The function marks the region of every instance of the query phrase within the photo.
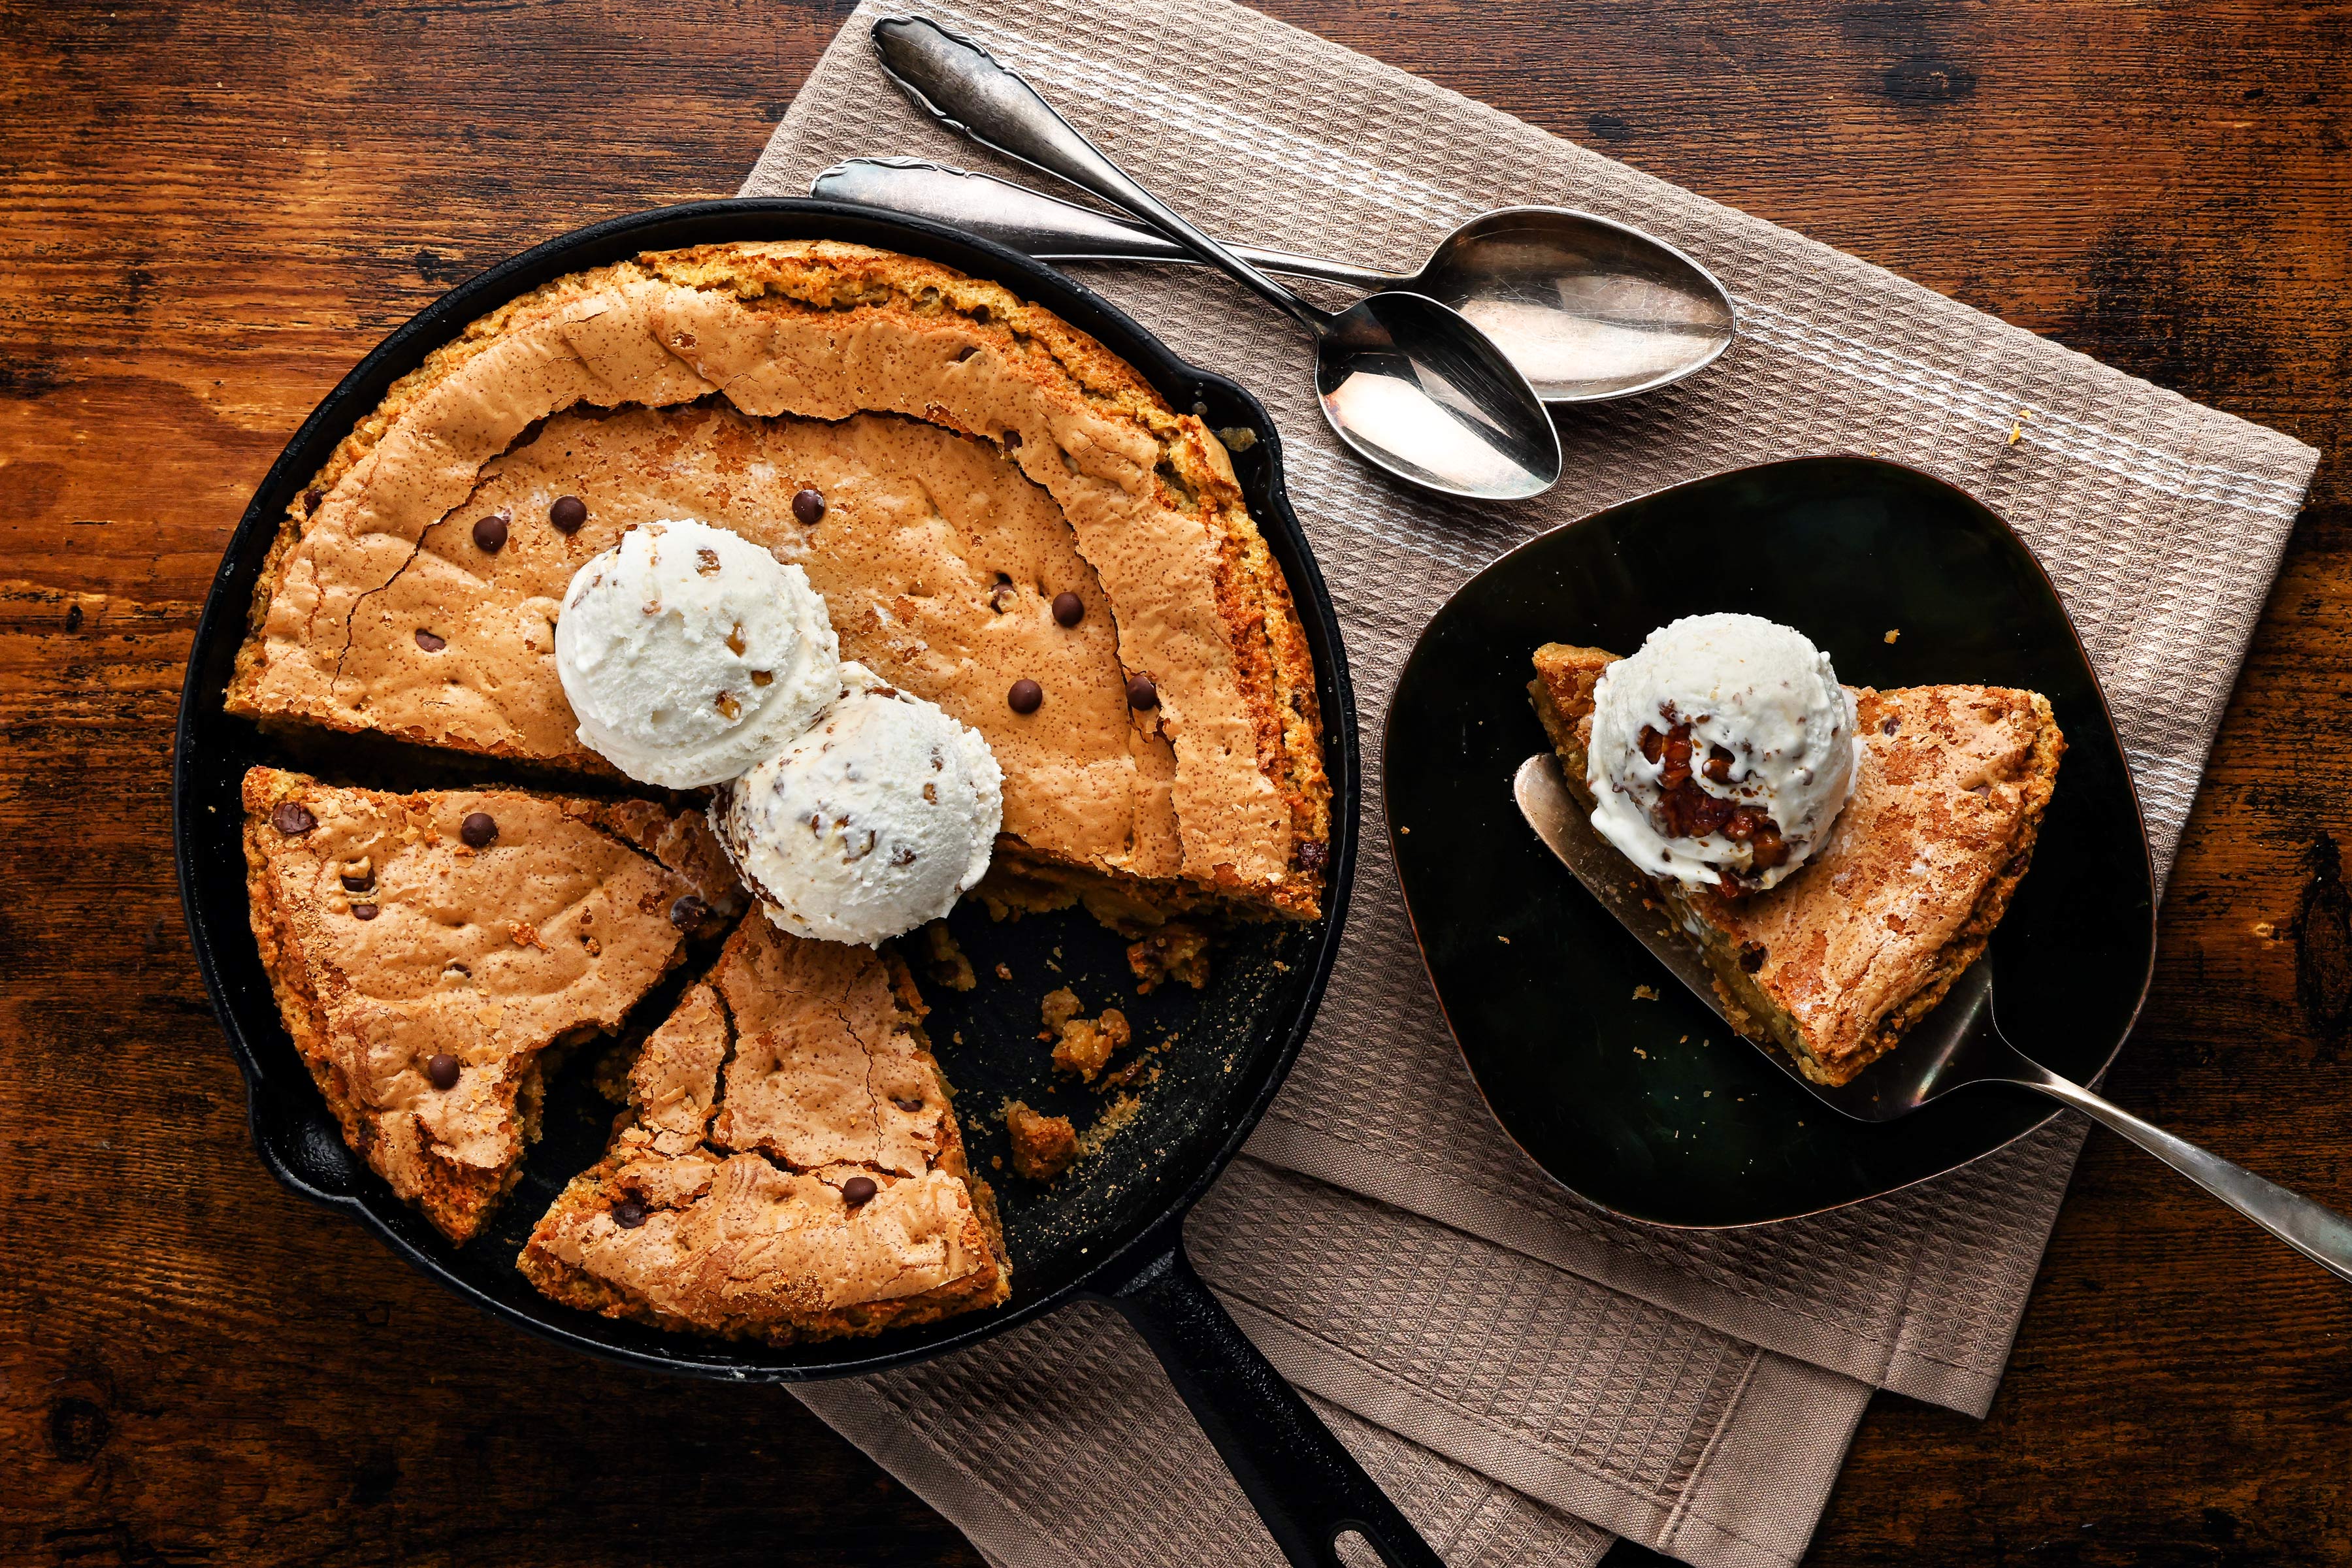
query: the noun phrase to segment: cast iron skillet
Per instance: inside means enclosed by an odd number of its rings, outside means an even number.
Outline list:
[[[2030,869],[1994,938],[2000,1026],[2022,1051],[2081,1083],[2105,1070],[2129,1031],[2147,986],[2155,949],[2153,879],[2137,803],[2102,692],[2054,590],[2021,541],[1991,511],[1934,477],[1877,459],[1825,456],[1762,465],[1672,488],[1546,533],[1497,560],[1459,590],[1425,629],[1401,678],[1386,726],[1384,795],[1402,883],[1426,964],[1471,1073],[1506,1131],[1553,1179],[1601,1207],[1652,1224],[1718,1228],[1790,1218],[1877,1196],[1988,1154],[2056,1116],[2054,1102],[2029,1091],[1972,1087],[1885,1125],[1851,1121],[1812,1099],[1692,997],[1560,866],[1517,815],[1509,780],[1523,758],[1549,748],[1526,694],[1534,648],[1556,640],[1631,653],[1653,629],[1686,614],[1743,610],[1798,627],[1831,654],[1841,679],[1857,687],[1966,683],[2032,688],[2048,696],[2068,744]]]
[[[667,1372],[711,1379],[793,1381],[874,1372],[967,1346],[1076,1298],[1108,1301],[1141,1332],[1293,1562],[1336,1564],[1335,1535],[1360,1530],[1395,1562],[1437,1563],[1398,1511],[1236,1327],[1195,1274],[1182,1249],[1181,1220],[1256,1124],[1308,1031],[1339,942],[1355,858],[1359,795],[1358,731],[1339,633],[1327,590],[1284,492],[1278,437],[1263,406],[1234,383],[1186,363],[1106,300],[1027,258],[944,227],[841,204],[768,198],[686,205],[601,223],[547,242],[454,289],[387,338],[318,406],[269,471],[232,540],[206,604],[184,688],[174,752],[174,831],[179,879],[199,965],[248,1088],[249,1119],[262,1161],[289,1187],[352,1215],[438,1282],[490,1311],[572,1348]],[[1251,931],[1220,962],[1205,994],[1173,985],[1134,999],[1118,942],[1081,917],[1035,917],[1001,926],[961,910],[954,928],[983,973],[1005,963],[1018,981],[960,995],[930,985],[930,1032],[964,1108],[963,1126],[981,1170],[1006,1147],[995,1107],[1005,1094],[1093,1114],[1090,1091],[1055,1086],[1036,1037],[1037,996],[1058,984],[1123,1003],[1146,1039],[1178,1030],[1135,1121],[1051,1189],[999,1177],[1014,1271],[1012,1299],[1001,1309],[868,1338],[779,1349],[665,1334],[562,1307],[531,1291],[511,1264],[532,1222],[567,1179],[599,1157],[612,1113],[572,1069],[551,1089],[543,1137],[493,1232],[455,1249],[349,1152],[281,1026],[248,925],[237,785],[249,764],[275,761],[395,787],[483,776],[483,765],[458,759],[388,759],[363,743],[270,737],[223,712],[222,698],[264,557],[289,498],[394,380],[477,317],[554,277],[655,249],[713,241],[806,237],[858,241],[939,260],[1044,304],[1128,360],[1176,406],[1258,436],[1235,464],[1254,514],[1288,577],[1315,658],[1334,804],[1327,913],[1317,924]]]

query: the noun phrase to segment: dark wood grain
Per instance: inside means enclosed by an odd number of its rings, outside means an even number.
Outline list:
[[[536,238],[602,216],[732,189],[846,6],[697,0],[208,7],[0,0],[0,1183],[12,1200],[0,1260],[0,1432],[15,1459],[0,1495],[0,1560],[41,1563],[976,1563],[956,1533],[779,1392],[668,1383],[562,1355],[442,1296],[353,1228],[278,1191],[248,1152],[239,1089],[196,981],[173,888],[166,819],[166,742],[196,605],[243,502],[289,431],[374,339],[450,282]],[[2352,7],[2244,0],[2172,8],[2064,0],[2036,5],[1507,0],[1381,6],[1276,0],[1276,12],[1704,193],[1799,229],[2191,395],[2291,431],[2330,452],[2258,637],[2168,895],[2158,991],[2111,1087],[2120,1101],[2329,1202],[2352,1207],[2352,914],[2339,845],[2352,831],[2352,506],[2340,471],[2352,369],[2341,300],[2352,274]],[[1884,1398],[1874,1404],[1813,1552],[1816,1563],[2278,1563],[2352,1558],[2352,1296],[2104,1135],[2092,1142],[1990,1421]]]

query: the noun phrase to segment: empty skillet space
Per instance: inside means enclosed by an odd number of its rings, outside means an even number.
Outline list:
[[[1525,694],[1533,648],[1557,640],[1632,653],[1653,628],[1691,613],[1741,610],[1794,626],[1830,653],[1844,683],[1882,687],[1954,683],[2032,687],[2050,698],[2069,747],[2030,872],[1992,943],[2000,968],[2000,1018],[2019,1047],[2080,1080],[2103,1069],[2135,1016],[2153,954],[2153,898],[2136,803],[2102,698],[2056,596],[2020,541],[1992,514],[1937,479],[1876,460],[1826,457],[1768,465],[1660,492],[1547,534],[1500,559],[1463,588],[1427,627],[1401,680],[1386,731],[1386,798],[1401,879],[1434,985],[1475,1079],[1507,1132],[1555,1179],[1605,1208],[1661,1224],[1725,1226],[1792,1216],[1887,1192],[1988,1152],[2054,1113],[2023,1092],[1974,1089],[1889,1126],[1853,1123],[1811,1098],[1688,994],[1559,866],[1517,814],[1508,780],[1525,757],[1549,748]]]

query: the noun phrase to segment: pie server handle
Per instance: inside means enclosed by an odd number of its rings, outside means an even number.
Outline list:
[[[1986,1079],[2029,1087],[2089,1116],[2167,1164],[2266,1231],[2339,1279],[2352,1282],[2352,1219],[2289,1190],[2134,1115],[2087,1089],[2049,1071],[2011,1047],[2014,1062],[2009,1070],[1985,1073]]]
[[[1196,1272],[1183,1248],[1181,1222],[1142,1250],[1143,1261],[1121,1279],[1094,1288],[1142,1336],[1294,1568],[1349,1568],[1338,1542],[1350,1532],[1368,1543],[1391,1568],[1444,1568],[1442,1560],[1303,1398],[1253,1343]]]

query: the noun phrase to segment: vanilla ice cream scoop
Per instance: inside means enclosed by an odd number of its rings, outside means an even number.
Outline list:
[[[1794,629],[1747,614],[1716,614],[1684,618],[1653,633],[1636,654],[1608,666],[1596,684],[1586,773],[1596,803],[1592,826],[1615,847],[1650,874],[1738,893],[1770,888],[1795,872],[1820,848],[1853,788],[1859,756],[1853,697],[1840,686],[1828,656]]]
[[[635,781],[669,788],[694,788],[735,778],[803,731],[840,691],[838,645],[824,605],[800,566],[779,563],[768,551],[729,531],[694,521],[665,521],[635,527],[576,572],[565,594],[554,637],[557,669],[583,742]]]
[[[1002,818],[1002,772],[984,739],[930,702],[895,689],[856,662],[842,665],[838,700],[815,724],[721,792],[709,817],[736,867],[775,925],[803,937],[871,945],[945,915],[986,870]]]

